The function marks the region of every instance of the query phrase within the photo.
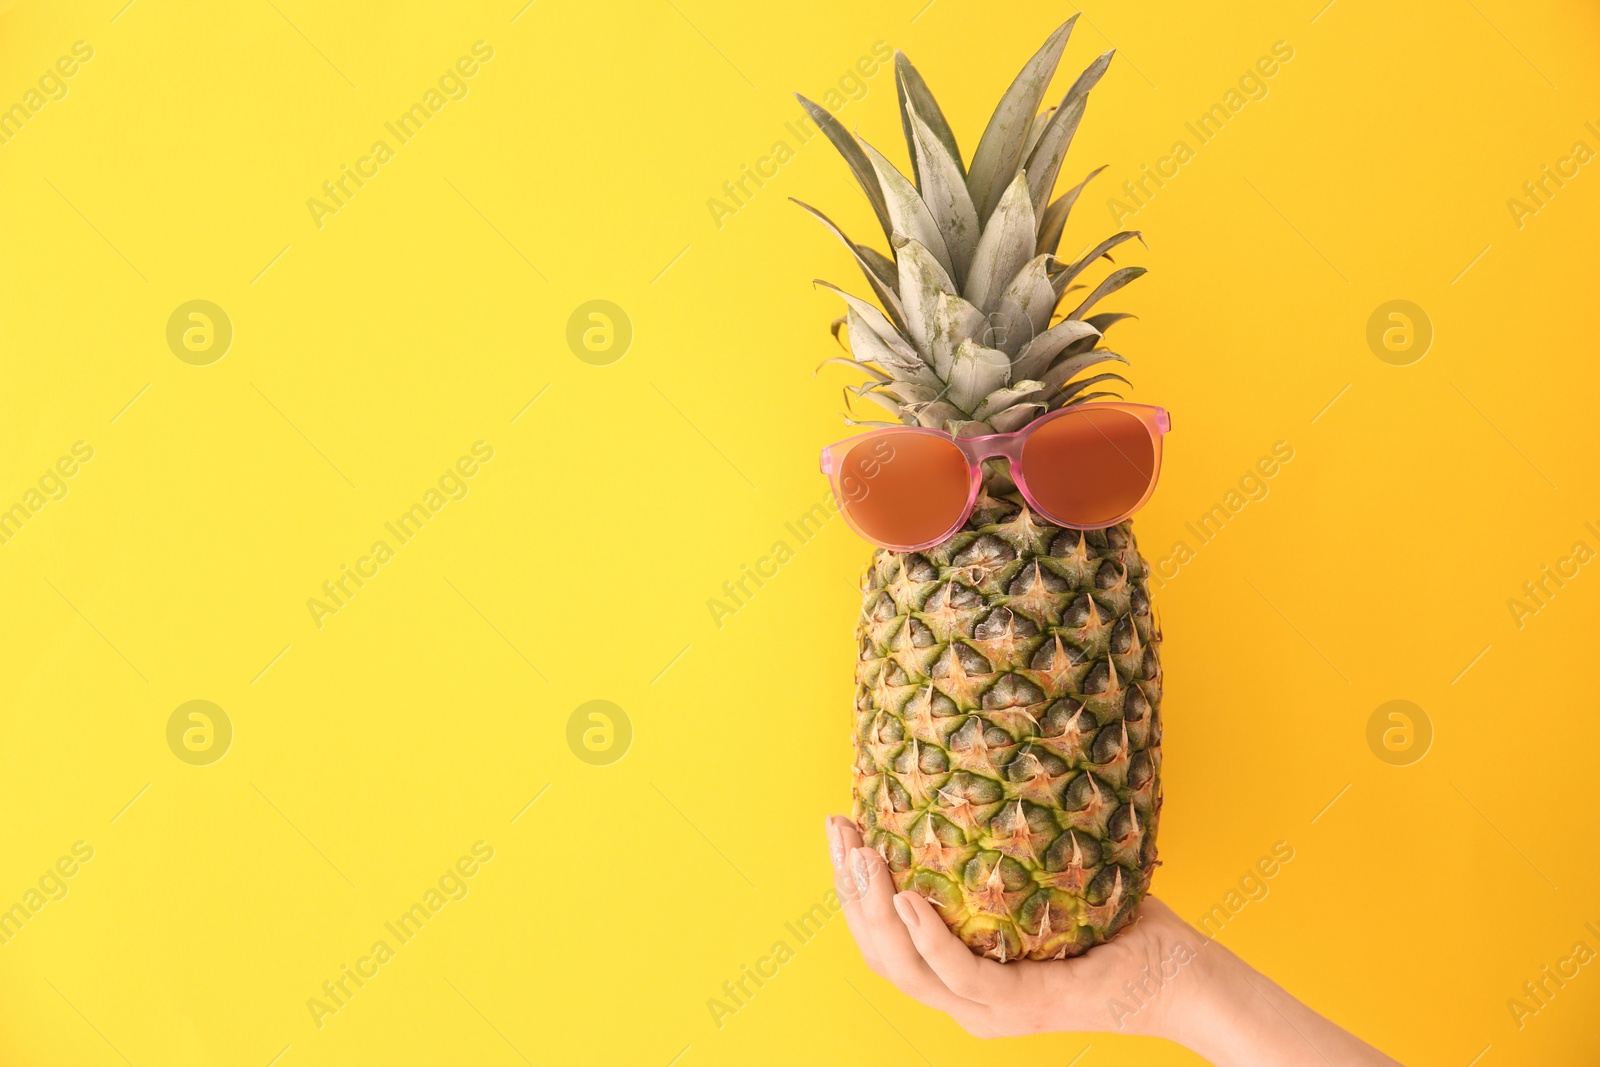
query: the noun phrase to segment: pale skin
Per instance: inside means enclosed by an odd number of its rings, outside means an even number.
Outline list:
[[[976,956],[951,933],[931,903],[915,892],[896,893],[884,860],[864,844],[853,821],[834,815],[826,827],[836,886],[849,928],[869,968],[921,1003],[945,1013],[975,1037],[992,1038],[1055,1032],[1116,1032],[1167,1038],[1220,1067],[1369,1067],[1398,1063],[1311,1010],[1215,941],[1206,938],[1157,899],[1145,898],[1135,921],[1108,943],[1070,960],[1000,962]]]

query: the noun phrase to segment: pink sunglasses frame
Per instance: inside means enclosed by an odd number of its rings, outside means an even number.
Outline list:
[[[961,438],[937,429],[910,426],[879,428],[825,447],[821,453],[820,468],[829,479],[838,508],[853,531],[871,543],[896,551],[919,551],[944,542],[964,525],[973,511],[983,482],[982,463],[1000,457],[1007,461],[1012,479],[1029,507],[1055,525],[1076,530],[1104,529],[1120,523],[1143,507],[1153,494],[1160,476],[1163,436],[1172,429],[1169,412],[1158,406],[1116,402],[1094,402],[1060,409],[1015,432]],[[1027,438],[1041,427],[1057,419],[1092,409],[1115,409],[1134,415],[1145,427],[1152,441],[1154,467],[1148,487],[1134,506],[1110,521],[1088,525],[1063,521],[1041,506],[1028,488],[1021,461]],[[937,537],[918,544],[889,544],[864,532],[853,519],[840,480],[841,468],[851,449],[868,439],[887,439],[908,434],[931,435],[952,441],[966,458],[969,470],[968,498],[957,520]]]

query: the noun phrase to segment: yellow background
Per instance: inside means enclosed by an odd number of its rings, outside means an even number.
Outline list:
[[[0,506],[10,507],[80,439],[95,456],[0,552],[0,908],[20,900],[79,839],[95,854],[0,952],[0,1061],[23,1064],[672,1063],[1192,1063],[1176,1047],[1121,1037],[1060,1035],[986,1048],[865,971],[839,918],[803,947],[784,929],[828,890],[821,817],[847,807],[854,579],[869,550],[835,520],[719,629],[705,605],[824,494],[816,449],[845,435],[826,325],[839,307],[811,278],[863,288],[842,250],[786,198],[815,202],[863,241],[875,227],[844,166],[822,139],[793,143],[794,89],[819,99],[882,39],[917,61],[970,155],[989,110],[1023,61],[1073,7],[952,0],[771,6],[703,1],[351,4],[98,2],[0,4],[0,103],[10,105],[80,39],[95,55],[0,153],[5,235],[0,264]],[[1155,891],[1193,921],[1281,840],[1296,854],[1221,939],[1317,1008],[1411,1064],[1594,1063],[1600,970],[1591,963],[1519,1030],[1506,1002],[1599,925],[1593,670],[1600,568],[1586,567],[1520,629],[1506,603],[1600,524],[1594,409],[1599,164],[1590,163],[1519,229],[1506,202],[1600,124],[1600,16],[1581,2],[1309,0],[1186,7],[1097,2],[1075,31],[1056,92],[1101,49],[1119,47],[1062,176],[1108,164],[1068,224],[1067,251],[1113,232],[1107,197],[1157,159],[1278,40],[1295,58],[1128,223],[1146,231],[1151,274],[1106,306],[1140,314],[1111,337],[1133,359],[1138,398],[1175,412],[1164,484],[1136,524],[1146,554],[1158,559],[1279,440],[1295,459],[1158,593],[1168,675],[1165,814]],[[480,839],[496,850],[469,886],[319,1030],[305,1004]],[[494,460],[320,630],[305,605],[480,439]],[[315,225],[306,204],[480,39],[495,56],[339,213]],[[236,334],[220,362],[191,367],[166,347],[168,315],[193,298],[223,306]],[[223,707],[236,735],[220,763],[190,767],[166,747],[167,718],[192,698]],[[1393,298],[1420,304],[1436,331],[1425,359],[1392,367],[1367,348],[1368,315]],[[591,767],[568,750],[567,717],[591,698],[623,707],[635,734],[621,762]],[[567,348],[567,317],[593,298],[625,308],[635,339],[620,362],[593,367]],[[1391,767],[1367,747],[1368,717],[1391,698],[1420,705],[1435,735],[1419,763]],[[840,117],[902,161],[891,73],[879,70]],[[705,1003],[782,938],[796,957],[719,1029]],[[719,228],[706,202],[782,138],[796,156]]]

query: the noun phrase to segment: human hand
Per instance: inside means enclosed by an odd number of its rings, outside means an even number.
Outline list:
[[[1070,960],[999,962],[974,955],[950,930],[929,901],[914,892],[895,893],[888,867],[875,850],[866,847],[853,820],[833,815],[826,826],[836,888],[849,927],[869,969],[925,1005],[944,1012],[975,1037],[992,1038],[1062,1031],[1119,1032],[1170,1038],[1224,1067],[1299,1065],[1366,1067],[1396,1062],[1315,1013],[1211,939],[1206,938],[1161,902],[1147,896],[1134,920],[1110,941]]]
[[[950,931],[931,903],[915,892],[895,893],[887,866],[875,851],[865,847],[853,821],[836,815],[827,824],[836,888],[850,929],[870,969],[925,1005],[946,1012],[975,1037],[1006,1037],[1058,1031],[1115,1031],[1158,1035],[1171,1028],[1185,995],[1199,977],[1184,974],[1200,961],[1207,941],[1163,904],[1147,897],[1136,920],[1110,941],[1072,960],[999,962],[976,956]]]

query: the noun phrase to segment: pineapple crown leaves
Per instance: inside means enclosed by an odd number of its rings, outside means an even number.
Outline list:
[[[834,323],[834,335],[848,354],[823,363],[847,363],[867,373],[867,382],[845,390],[845,399],[869,399],[899,422],[846,419],[856,426],[920,425],[965,434],[1010,432],[1055,409],[1117,393],[1092,387],[1128,379],[1109,371],[1078,378],[1078,373],[1125,358],[1100,346],[1105,330],[1129,314],[1090,313],[1097,303],[1146,272],[1139,266],[1112,270],[1073,310],[1056,320],[1058,310],[1085,270],[1140,233],[1118,232],[1070,262],[1056,255],[1067,219],[1084,188],[1104,166],[1051,200],[1067,150],[1081,121],[1089,92],[1102,78],[1114,53],[1101,54],[1074,82],[1057,105],[1040,110],[1076,19],[1076,15],[1057,29],[1019,73],[994,112],[968,165],[964,163],[954,133],[923,78],[903,53],[895,53],[896,86],[910,176],[816,103],[799,96],[802,107],[839,151],[871,205],[889,246],[889,256],[851,239],[821,211],[796,201],[850,249],[877,304],[818,280],[846,302],[846,314]]]

